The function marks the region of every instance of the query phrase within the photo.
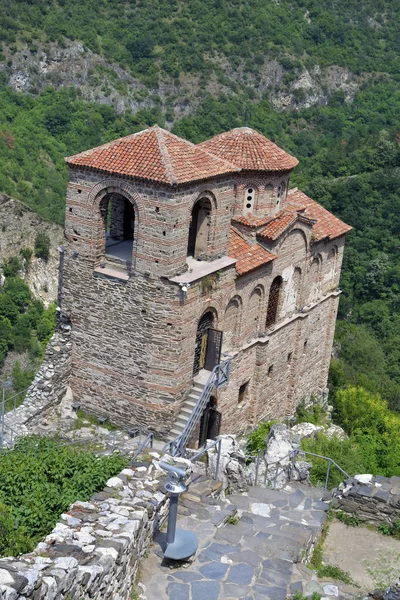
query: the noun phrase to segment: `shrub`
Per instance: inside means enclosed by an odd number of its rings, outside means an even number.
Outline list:
[[[49,259],[50,253],[50,239],[47,233],[43,232],[38,232],[35,239],[35,256],[42,259],[46,261]]]
[[[295,416],[296,420],[296,424],[308,422],[317,425],[324,423],[326,419],[326,412],[321,405],[317,399],[312,398],[310,403],[307,407],[304,400],[299,403],[296,409],[296,414]]]
[[[272,427],[277,421],[271,420],[272,421],[267,421],[258,426],[249,436],[246,443],[246,452],[253,455],[258,453],[259,450],[266,450],[266,439]]]
[[[109,478],[119,472],[126,465],[127,460],[118,454],[100,458],[91,452],[81,451],[70,445],[63,445],[55,438],[29,436],[19,440],[13,450],[5,451],[0,454],[0,555],[5,555],[31,551],[43,535],[48,534],[55,525],[61,513],[67,510],[70,504],[77,500],[87,501],[93,493],[102,489]]]
[[[18,257],[14,256],[15,257],[11,257],[5,261],[2,268],[3,268],[3,272],[6,278],[7,277],[15,277],[19,274],[17,273],[22,269],[22,265],[21,262]]]

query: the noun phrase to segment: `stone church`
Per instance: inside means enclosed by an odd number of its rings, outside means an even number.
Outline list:
[[[168,440],[186,432],[200,442],[223,432],[239,433],[254,426],[261,420],[292,415],[300,401],[325,390],[340,292],[338,286],[346,233],[352,229],[298,189],[289,189],[290,174],[299,161],[250,127],[237,128],[196,145],[156,126],[68,158],[70,180],[67,191],[65,240],[60,301],[62,313],[71,323],[73,347],[71,387],[75,397],[83,407],[120,425],[151,430]]]

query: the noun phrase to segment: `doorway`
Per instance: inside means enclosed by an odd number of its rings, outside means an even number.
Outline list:
[[[193,375],[196,376],[202,368],[211,372],[220,362],[221,358],[222,340],[223,332],[213,328],[214,320],[214,315],[211,311],[207,311],[200,319],[198,325],[195,342],[195,349],[193,371]]]
[[[217,399],[212,395],[204,411],[200,421],[199,442],[199,447],[205,444],[206,440],[209,439],[215,440],[218,436],[220,432],[222,416],[220,412],[217,409]]]

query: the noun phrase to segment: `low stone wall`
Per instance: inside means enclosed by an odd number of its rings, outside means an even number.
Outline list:
[[[55,332],[48,344],[43,362],[26,394],[24,402],[16,409],[7,413],[5,417],[5,433],[4,444],[10,444],[12,437],[12,431],[18,435],[26,435],[28,431],[28,425],[37,425],[41,419],[61,401],[67,390],[71,368],[71,344],[69,326],[64,326],[65,328]]]
[[[111,478],[102,492],[94,496],[90,502],[75,502],[49,535],[37,547],[33,553],[16,558],[0,559],[0,600],[97,600],[109,598],[115,600],[128,600],[131,596],[132,588],[140,562],[150,543],[155,529],[162,523],[168,512],[168,501],[166,495],[159,490],[159,480],[165,473],[152,464],[148,467],[142,466],[125,469],[116,477]]]
[[[336,490],[331,501],[331,507],[335,509],[339,509],[350,515],[358,518],[362,521],[375,525],[382,523],[393,523],[400,519],[400,477],[395,477],[387,478],[379,476],[363,475],[354,478],[349,478],[342,486],[343,489]]]

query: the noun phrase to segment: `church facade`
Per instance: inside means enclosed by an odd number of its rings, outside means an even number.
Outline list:
[[[62,275],[61,310],[71,324],[73,346],[71,387],[75,398],[84,407],[120,425],[146,429],[170,439],[182,432],[213,370],[220,364],[230,364],[229,382],[214,392],[202,417],[201,440],[221,432],[241,433],[264,419],[292,415],[298,403],[312,395],[321,396],[326,387],[339,295],[339,278],[346,234],[352,229],[297,189],[289,189],[290,172],[299,162],[256,131],[242,127],[217,136],[196,146],[156,126],[66,159],[70,175],[67,195],[64,262]]]

